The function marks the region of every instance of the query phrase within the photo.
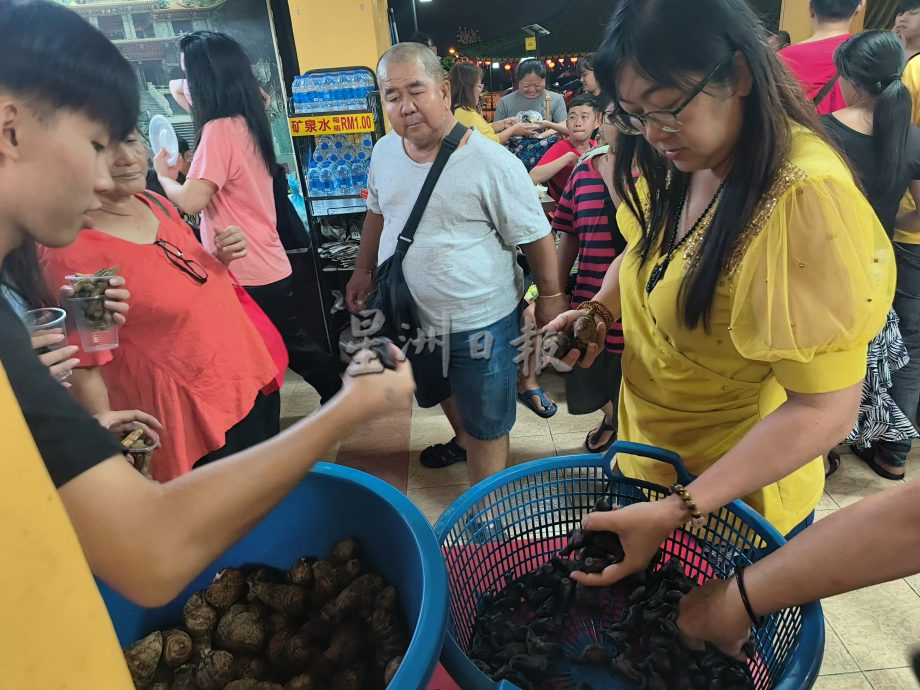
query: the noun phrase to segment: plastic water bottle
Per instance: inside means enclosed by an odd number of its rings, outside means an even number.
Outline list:
[[[319,182],[320,194],[323,196],[331,196],[335,194],[335,175],[330,163],[324,163],[319,170]]]
[[[317,164],[309,167],[307,178],[308,189],[311,196],[322,196],[322,181],[320,177],[320,169]]]
[[[314,112],[316,96],[316,90],[315,77],[312,75],[306,75],[300,78],[303,80],[302,91],[302,97],[303,109],[298,112],[307,113]]]

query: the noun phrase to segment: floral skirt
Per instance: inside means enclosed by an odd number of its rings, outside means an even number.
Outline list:
[[[909,359],[898,325],[899,321],[895,311],[891,310],[884,328],[869,345],[866,377],[863,383],[862,395],[859,414],[855,427],[846,440],[847,444],[860,448],[866,448],[880,441],[908,441],[919,437],[913,425],[893,400],[888,392],[891,387],[891,372],[896,371],[906,365]]]
[[[509,151],[510,151],[523,162],[528,172],[535,166],[550,147],[560,139],[555,135],[545,139],[517,137],[511,138],[506,145]]]

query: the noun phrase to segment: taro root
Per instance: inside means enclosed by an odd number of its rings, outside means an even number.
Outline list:
[[[334,565],[328,561],[320,560],[313,563],[314,588],[317,604],[323,604],[334,597],[338,591],[336,587],[337,579],[337,573]]]
[[[225,686],[224,690],[284,690],[284,686],[276,683],[265,681],[258,681],[251,678],[243,678],[233,681]]]
[[[561,332],[551,332],[542,337],[542,353],[546,358],[557,359],[562,359],[574,347],[573,340],[567,333]]]
[[[336,629],[329,645],[323,655],[328,662],[339,667],[346,666],[358,660],[361,656],[365,646],[363,630],[355,625],[345,625]]]
[[[562,359],[573,349],[578,349],[583,358],[586,353],[589,345],[596,341],[597,331],[597,325],[592,312],[586,312],[575,321],[571,333],[563,332],[552,332],[544,336],[542,340],[542,351],[545,357],[557,359]]]
[[[300,673],[304,672],[308,669],[316,651],[307,638],[301,634],[294,634],[287,639],[284,655],[287,667],[291,673]]]
[[[333,676],[331,690],[366,690],[367,686],[368,674],[367,668],[362,664],[356,663],[343,670]]]
[[[377,596],[383,588],[385,584],[382,578],[378,575],[371,573],[359,577],[346,587],[335,599],[324,606],[322,612],[323,616],[334,622],[338,622],[348,615],[367,609],[371,609]]]
[[[280,613],[269,610],[268,616],[264,618],[266,636],[270,638],[271,637],[279,632],[291,630],[291,624],[286,616]]]
[[[368,620],[368,625],[378,651],[383,657],[383,663],[404,652],[407,647],[407,634],[399,618],[393,613],[382,610],[376,610]]]
[[[247,576],[243,571],[235,568],[226,568],[219,571],[211,583],[204,591],[204,598],[207,603],[220,611],[224,611],[234,604],[242,600],[247,590]]]
[[[128,667],[135,684],[143,681],[152,681],[160,660],[163,648],[163,636],[160,631],[156,631],[126,647],[124,653]]]
[[[293,565],[289,571],[289,578],[292,583],[304,587],[308,589],[312,589],[314,583],[313,564],[314,560],[307,558],[301,558]]]
[[[307,596],[305,591],[297,585],[277,584],[262,582],[255,582],[250,585],[250,599],[257,599],[275,611],[291,618],[302,618],[307,608]]]
[[[344,564],[351,560],[358,558],[360,554],[360,546],[356,539],[345,539],[335,544],[332,554],[331,560],[336,564]]]
[[[359,576],[362,572],[362,564],[360,560],[356,559],[351,559],[345,563],[336,566],[336,585],[337,589],[342,590]]]
[[[268,666],[265,660],[261,658],[250,658],[239,656],[234,659],[233,677],[241,679],[252,679],[257,681],[265,678],[268,674]]]
[[[172,667],[177,667],[187,662],[191,656],[193,643],[187,632],[177,629],[172,629],[163,632],[163,643],[162,660],[165,665]]]
[[[290,632],[286,631],[281,631],[270,638],[267,647],[266,654],[268,662],[273,667],[283,667],[286,663],[287,642],[294,635]]]
[[[192,664],[186,664],[175,669],[170,690],[198,690],[196,678],[197,667]]]
[[[394,587],[387,585],[378,595],[374,603],[374,608],[377,610],[382,610],[394,612],[398,610],[398,595]]]
[[[233,678],[232,674],[234,666],[232,655],[228,651],[219,650],[212,652],[203,658],[197,668],[195,678],[200,690],[222,690]]]
[[[284,687],[284,690],[325,690],[326,686],[326,681],[311,673],[304,673],[291,678]]]
[[[183,624],[194,641],[210,638],[216,627],[219,617],[218,612],[205,601],[201,592],[192,595],[186,603],[183,609]]]
[[[215,644],[234,653],[247,655],[259,653],[264,645],[264,630],[261,618],[258,613],[253,607],[243,604],[233,604],[228,612],[223,615],[218,624],[215,636]]]
[[[385,685],[389,685],[395,676],[403,660],[403,656],[397,656],[390,660],[387,664],[384,674],[384,681]]]
[[[300,634],[306,638],[310,644],[326,647],[331,639],[335,627],[327,620],[320,618],[314,618],[307,621],[300,629]]]

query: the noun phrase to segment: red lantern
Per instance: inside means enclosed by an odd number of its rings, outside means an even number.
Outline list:
[[[574,64],[578,62],[578,57],[572,57],[571,60],[572,63]]]
[[[506,63],[504,66],[504,68],[506,71],[510,71],[511,69],[511,65]]]

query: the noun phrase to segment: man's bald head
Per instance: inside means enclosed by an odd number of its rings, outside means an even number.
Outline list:
[[[447,75],[443,68],[439,59],[427,46],[418,43],[407,42],[394,45],[383,54],[378,63],[378,74],[381,80],[386,80],[387,66],[394,64],[416,63],[420,65],[425,74],[433,80],[437,86],[444,83],[447,79]]]

